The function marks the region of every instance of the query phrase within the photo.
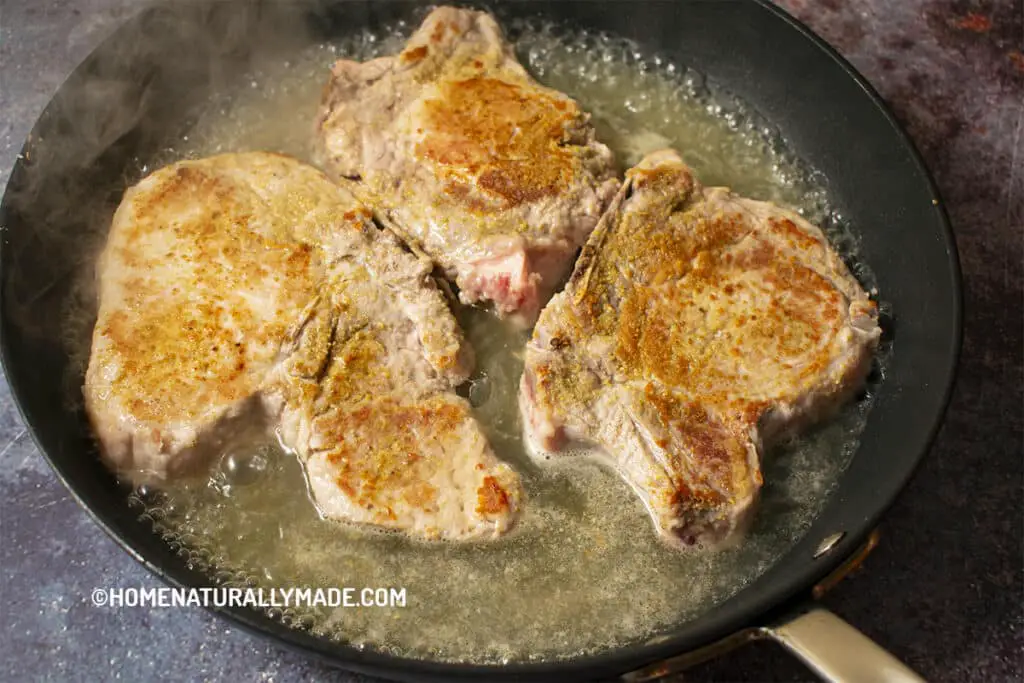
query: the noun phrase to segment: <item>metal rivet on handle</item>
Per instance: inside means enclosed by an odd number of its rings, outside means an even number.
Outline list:
[[[832,550],[839,541],[845,536],[845,532],[837,532],[826,537],[819,545],[813,556],[816,559]]]

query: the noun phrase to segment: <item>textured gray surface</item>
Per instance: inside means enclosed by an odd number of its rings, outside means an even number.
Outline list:
[[[1022,480],[1024,473],[1022,394],[1024,247],[1024,8],[1019,1],[905,0],[783,0],[780,4],[802,18],[853,62],[883,94],[910,131],[935,175],[951,216],[962,258],[966,291],[966,336],[960,376],[949,415],[929,458],[886,520],[883,541],[862,570],[826,598],[829,605],[933,681],[1020,681],[1024,654]],[[94,586],[156,586],[160,584],[101,532],[59,484],[27,436],[4,382],[0,387],[0,606],[0,680],[361,680],[323,668],[238,631],[198,609],[109,610],[91,607],[88,595]],[[25,135],[64,76],[133,8],[131,0],[0,0],[0,184],[4,183]],[[810,673],[771,645],[754,645],[687,673],[686,680],[803,680]]]

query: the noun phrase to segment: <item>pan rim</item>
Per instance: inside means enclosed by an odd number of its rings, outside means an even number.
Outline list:
[[[780,609],[834,569],[844,558],[846,551],[852,551],[892,505],[934,443],[953,393],[962,345],[963,291],[958,252],[953,230],[935,182],[919,151],[879,93],[847,60],[800,21],[768,0],[746,0],[780,19],[837,64],[873,104],[912,159],[917,172],[925,181],[936,203],[935,213],[946,249],[948,273],[952,284],[950,351],[936,393],[941,395],[941,409],[931,418],[926,438],[920,445],[913,464],[897,484],[896,493],[879,500],[873,515],[860,533],[846,538],[829,559],[817,565],[809,565],[789,582],[789,591],[765,592],[755,597],[745,619],[718,620],[698,639],[677,632],[686,626],[681,624],[655,644],[640,643],[574,659],[558,659],[545,662],[519,662],[506,665],[444,662],[389,655],[376,651],[366,651],[310,635],[269,619],[263,613],[245,608],[208,608],[212,612],[250,632],[273,638],[284,645],[355,671],[407,678],[445,680],[531,678],[571,679],[625,672],[691,650],[752,625],[750,615],[757,619]],[[145,557],[118,528],[121,524],[90,507],[69,480],[65,468],[42,447],[35,426],[27,419],[16,374],[11,374],[10,348],[3,334],[0,357],[15,405],[32,439],[72,497],[107,534],[132,557],[170,586],[189,587],[176,568],[161,567]],[[131,18],[98,45],[97,50],[131,22]],[[741,593],[758,584],[757,579]]]

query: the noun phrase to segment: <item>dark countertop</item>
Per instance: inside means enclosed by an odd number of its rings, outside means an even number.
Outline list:
[[[920,471],[885,520],[882,541],[863,568],[823,600],[830,607],[931,680],[962,682],[1020,680],[1024,677],[1024,500],[1024,403],[1022,367],[1024,352],[1024,137],[1024,4],[1016,0],[783,0],[779,3],[805,21],[851,60],[891,104],[919,146],[937,180],[953,223],[964,271],[966,315],[964,348],[958,384],[944,427]],[[160,583],[112,542],[71,499],[27,436],[4,382],[0,385],[0,601],[5,617],[0,628],[0,680],[12,680],[367,680],[324,668],[239,631],[198,608],[113,610],[92,607],[89,596],[93,587],[158,587]],[[134,7],[131,0],[0,0],[0,181],[3,185],[29,128],[65,75]],[[686,680],[811,680],[809,672],[773,645],[752,645],[686,673]]]

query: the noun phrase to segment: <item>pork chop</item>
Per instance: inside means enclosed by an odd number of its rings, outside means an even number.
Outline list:
[[[588,117],[570,97],[537,84],[521,66],[493,17],[484,12],[442,7],[431,12],[400,54],[361,63],[342,59],[334,65],[317,122],[320,161],[335,178],[359,180],[353,191],[394,225],[406,241],[428,254],[457,283],[463,303],[492,302],[497,313],[530,324],[554,289],[568,273],[573,257],[591,232],[618,185],[611,151],[596,140]]]
[[[741,198],[722,188],[703,188],[673,150],[651,154],[627,174],[626,181],[588,242],[567,286],[544,308],[527,348],[519,395],[527,441],[538,458],[575,440],[594,444],[642,499],[661,534],[688,545],[714,546],[736,536],[750,520],[762,481],[760,466],[763,451],[771,442],[834,410],[860,387],[868,371],[879,334],[877,310],[819,230],[796,214],[767,203]]]
[[[452,391],[471,371],[471,353],[444,298],[429,276],[431,262],[410,255],[393,235],[376,227],[367,209],[318,170],[281,155],[249,152],[181,162],[157,171],[126,192],[98,264],[99,308],[84,389],[87,410],[107,462],[134,482],[158,482],[196,470],[244,430],[277,431],[282,442],[297,453],[306,470],[314,500],[324,516],[400,530],[419,537],[461,539],[499,535],[512,524],[522,491],[516,473],[495,458],[466,402]]]

